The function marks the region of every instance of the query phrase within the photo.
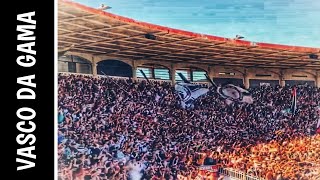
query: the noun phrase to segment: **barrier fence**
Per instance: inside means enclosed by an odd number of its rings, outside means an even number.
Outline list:
[[[58,73],[65,76],[68,75],[80,75],[86,77],[93,77],[93,75],[91,74],[76,73],[64,72],[60,72]],[[104,78],[121,79],[129,79],[129,77],[114,76],[98,75],[97,75],[98,78]],[[149,81],[154,82],[152,81],[158,82],[162,82],[160,83],[166,82],[171,83],[171,80],[152,79],[149,79]],[[206,81],[196,81],[191,83],[195,84],[208,84],[208,82]],[[146,81],[146,79],[144,78],[139,78],[141,77],[137,78],[136,79],[137,82]],[[177,82],[179,82],[178,80]]]
[[[233,179],[240,180],[266,180],[263,178],[258,177],[251,175],[250,175],[244,172],[238,171],[234,169],[230,168],[219,168],[219,174],[222,175],[227,176]]]

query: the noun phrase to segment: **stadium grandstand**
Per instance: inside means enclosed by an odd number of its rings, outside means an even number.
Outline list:
[[[313,48],[254,42],[194,33],[138,21],[93,8],[69,0],[58,0],[58,7],[58,113],[58,166],[59,180],[94,180],[187,179],[206,179],[287,180],[291,179],[312,180],[320,179],[320,137],[319,133],[320,111],[320,48]],[[174,87],[176,83],[184,81],[182,77],[194,84],[209,88],[211,80],[220,87],[229,84],[247,89],[253,97],[253,103],[234,102],[229,104],[217,93],[211,91],[195,100],[192,110],[179,107],[180,101]],[[293,93],[296,97],[296,110],[291,112]]]

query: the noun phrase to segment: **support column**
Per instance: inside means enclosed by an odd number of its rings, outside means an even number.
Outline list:
[[[317,72],[316,76],[315,77],[315,84],[317,88],[320,88],[320,72]]]
[[[249,89],[250,85],[249,79],[247,75],[244,75],[244,80],[243,78],[245,88],[248,89]]]
[[[92,57],[92,73],[94,77],[97,77],[97,73],[98,75],[97,70],[97,65],[96,61],[94,57]]]
[[[279,78],[280,84],[281,87],[285,87],[286,83],[285,85],[285,72],[282,70],[280,70]]]
[[[137,66],[134,60],[132,62],[132,80],[135,81],[137,80],[137,74],[136,69],[137,71]]]
[[[81,65],[78,63],[76,63],[76,73],[83,73],[79,70],[81,70]]]
[[[246,89],[249,89],[250,85],[248,74],[247,70],[245,70],[243,76],[243,82]]]
[[[208,75],[211,80],[213,80],[214,76],[214,67],[209,66],[208,69]]]
[[[174,65],[172,63],[170,71],[170,76],[172,84],[172,86],[174,86],[176,81],[175,80],[176,69]]]
[[[286,86],[285,80],[280,80],[280,85],[281,87],[285,87],[285,84]]]

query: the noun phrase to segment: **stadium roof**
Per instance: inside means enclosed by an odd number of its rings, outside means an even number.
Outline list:
[[[93,8],[85,6],[81,4],[67,0],[58,0],[58,49],[60,51],[72,46],[71,52],[83,53],[101,56],[139,60],[166,61],[178,63],[192,63],[212,65],[235,66],[273,68],[299,68],[320,70],[320,48],[314,48],[274,44],[253,42],[248,41],[231,39],[209,35],[200,34],[166,27],[138,21]],[[309,58],[312,54],[318,56],[318,59],[314,58]]]

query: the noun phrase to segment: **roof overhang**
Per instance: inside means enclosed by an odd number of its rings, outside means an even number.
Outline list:
[[[320,70],[320,48],[314,48],[273,44],[230,39],[216,36],[200,34],[171,28],[138,21],[93,8],[85,6],[75,2],[64,0],[58,0],[58,51],[62,51],[71,47],[70,52],[81,53],[97,56],[107,56],[137,60],[163,61],[164,62],[214,65],[252,67],[271,68],[299,68]],[[310,59],[309,54],[318,55],[319,59]],[[151,34],[151,38],[145,37]]]

